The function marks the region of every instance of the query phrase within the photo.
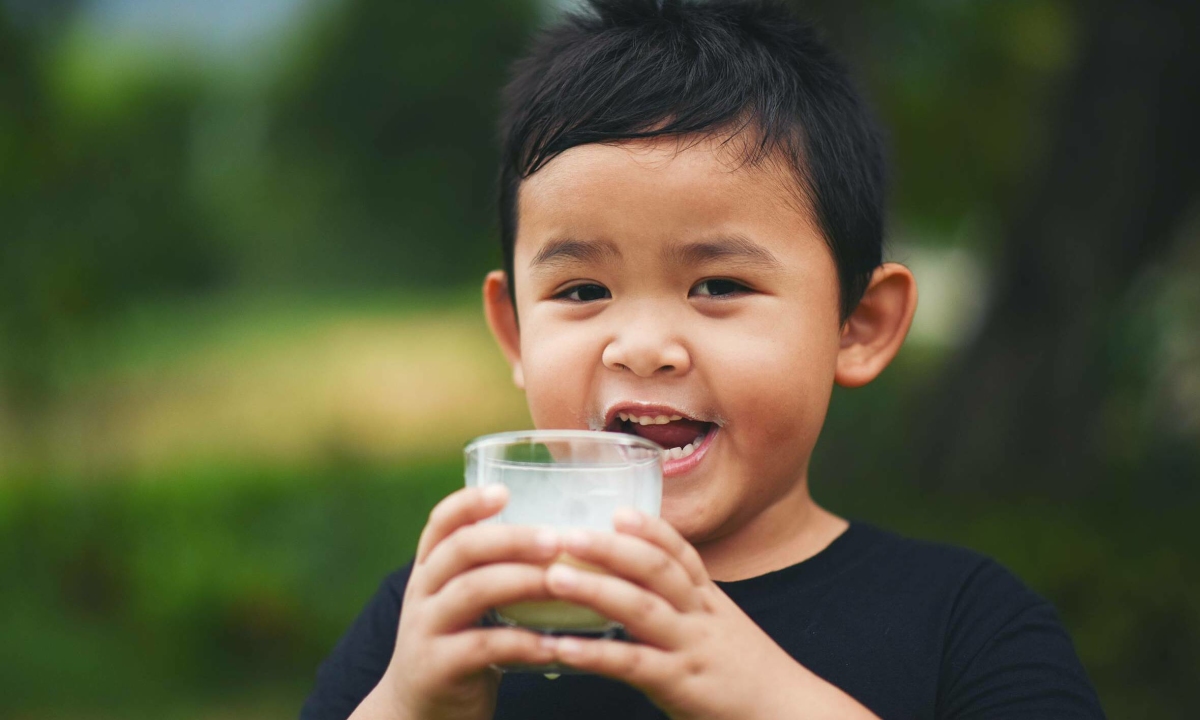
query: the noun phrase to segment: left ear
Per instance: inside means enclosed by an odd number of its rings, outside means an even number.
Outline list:
[[[885,263],[874,271],[867,289],[858,305],[843,326],[834,379],[837,384],[851,388],[863,386],[878,376],[897,354],[909,330],[917,305],[917,288],[915,279],[909,269],[897,263]]]

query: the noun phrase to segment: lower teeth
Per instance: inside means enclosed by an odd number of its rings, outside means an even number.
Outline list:
[[[700,446],[704,436],[699,436],[692,442],[682,447],[670,448],[665,451],[666,458],[670,460],[675,459],[681,459],[689,456],[694,453],[696,449]]]

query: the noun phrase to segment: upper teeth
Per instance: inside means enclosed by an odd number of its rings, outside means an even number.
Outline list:
[[[626,413],[618,413],[618,418],[622,421],[627,421],[643,425],[657,424],[660,425],[674,421],[683,420],[682,416],[676,415],[639,416]]]
[[[675,459],[679,459],[690,456],[702,442],[704,436],[702,435],[697,437],[694,441],[682,447],[669,448],[665,452],[665,456],[667,460]]]

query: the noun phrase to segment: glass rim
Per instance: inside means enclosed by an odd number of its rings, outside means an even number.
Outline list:
[[[530,430],[509,431],[484,435],[476,438],[466,444],[463,451],[465,455],[489,447],[523,441],[530,442],[584,440],[629,447],[638,447],[653,451],[660,457],[665,448],[650,440],[637,435],[604,431],[566,429],[562,430],[551,430],[533,429]]]

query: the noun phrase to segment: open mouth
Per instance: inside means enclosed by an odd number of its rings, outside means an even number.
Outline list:
[[[669,466],[675,461],[693,457],[698,450],[707,445],[706,441],[715,433],[717,427],[715,423],[696,420],[677,414],[640,414],[621,411],[615,414],[605,429],[614,432],[620,432],[641,436],[658,444],[666,450],[664,459]]]

